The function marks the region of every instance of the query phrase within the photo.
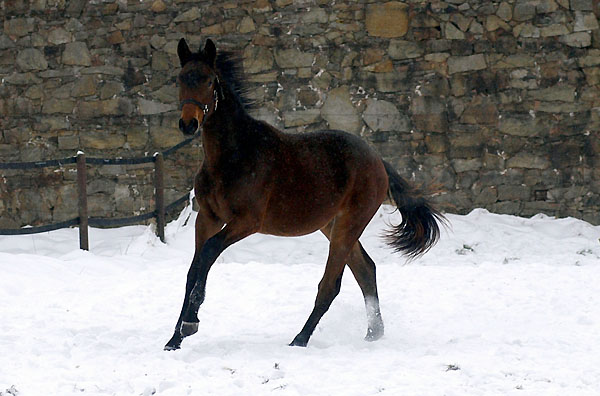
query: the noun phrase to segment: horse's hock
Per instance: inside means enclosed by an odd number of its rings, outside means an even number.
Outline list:
[[[329,128],[339,128],[359,135],[372,144],[403,176],[428,185],[435,179],[440,191],[432,200],[449,212],[465,213],[476,207],[526,216],[542,212],[550,215],[579,217],[600,225],[600,47],[599,4],[594,0],[421,1],[310,1],[275,0],[182,2],[177,0],[87,2],[83,0],[35,2],[4,0],[0,11],[3,21],[0,38],[0,162],[36,161],[69,157],[79,149],[94,157],[139,157],[170,147],[185,139],[178,129],[177,91],[174,78],[178,69],[177,41],[186,36],[195,48],[209,36],[221,47],[241,51],[249,89],[258,104],[255,115],[283,129],[300,132]],[[68,219],[75,212],[76,183],[72,167],[26,171],[4,170],[0,172],[0,229],[52,223]],[[102,167],[88,174],[89,216],[114,217],[144,212],[153,206],[152,166]],[[185,148],[165,166],[166,202],[179,197],[191,187],[200,151],[197,145]]]

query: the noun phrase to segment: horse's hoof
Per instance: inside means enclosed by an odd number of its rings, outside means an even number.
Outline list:
[[[164,348],[164,351],[174,351],[180,349],[180,345],[172,345],[166,344]]]
[[[199,322],[187,322],[183,321],[181,325],[181,329],[180,330],[182,337],[186,337],[195,334],[198,330],[199,326]]]
[[[288,345],[291,346],[306,347],[308,343],[308,339],[304,339],[303,337],[296,336],[292,342]]]
[[[166,351],[172,351],[180,349],[182,340],[181,334],[177,333],[173,335],[173,336],[168,342],[165,346],[164,349]]]
[[[371,342],[379,340],[384,334],[384,332],[383,327],[377,327],[373,329],[372,328],[368,328],[367,333],[365,337],[365,340]]]

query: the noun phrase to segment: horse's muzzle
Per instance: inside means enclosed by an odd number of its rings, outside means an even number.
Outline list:
[[[184,134],[188,135],[192,135],[196,133],[198,129],[199,125],[198,121],[196,118],[192,118],[190,122],[186,124],[184,120],[182,119],[179,120],[179,128]]]

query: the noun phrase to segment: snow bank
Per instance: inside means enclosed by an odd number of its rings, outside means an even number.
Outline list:
[[[361,241],[378,265],[379,291],[387,335],[373,344],[362,341],[367,327],[361,292],[348,270],[339,296],[316,330],[307,349],[287,347],[310,313],[327,253],[327,241],[319,233],[296,239],[254,235],[228,249],[218,260],[209,277],[206,303],[200,309],[200,332],[184,341],[181,351],[165,352],[161,349],[170,336],[182,302],[185,277],[193,252],[193,213],[186,211],[167,227],[167,245],[160,243],[148,227],[138,226],[107,230],[90,229],[90,252],[79,251],[76,228],[37,235],[0,237],[0,395],[241,395],[598,395],[600,391],[600,308],[597,289],[600,276],[600,228],[575,219],[555,219],[540,215],[530,219],[491,214],[479,209],[466,216],[448,215],[452,228],[444,231],[440,243],[421,259],[406,264],[402,256],[392,253],[379,236],[388,222],[398,222],[397,214],[384,206],[366,230]]]

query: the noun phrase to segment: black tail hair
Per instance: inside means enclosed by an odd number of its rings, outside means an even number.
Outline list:
[[[411,259],[415,258],[425,253],[438,241],[440,234],[439,223],[443,224],[447,222],[446,218],[427,201],[422,192],[408,184],[394,169],[390,164],[384,161],[384,166],[389,178],[389,192],[402,216],[402,222],[385,234],[386,242],[398,252],[402,252]]]

